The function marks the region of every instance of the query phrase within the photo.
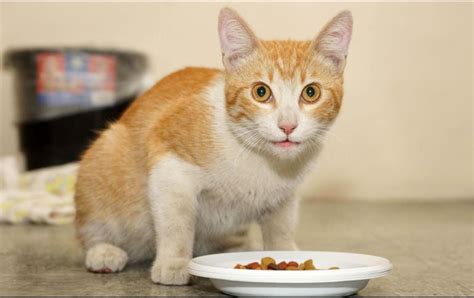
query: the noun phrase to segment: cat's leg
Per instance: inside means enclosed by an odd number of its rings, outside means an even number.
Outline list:
[[[250,227],[247,225],[240,227],[237,231],[232,231],[222,234],[214,235],[210,235],[206,234],[206,231],[201,231],[201,233],[196,235],[194,246],[194,256],[199,256],[203,255],[227,252],[234,252],[254,250],[261,250],[261,247],[254,244],[250,236]]]
[[[194,166],[175,157],[168,157],[160,162],[151,170],[149,181],[149,197],[152,214],[155,226],[156,240],[156,258],[152,267],[151,276],[153,282],[169,285],[183,285],[188,283],[190,278],[187,267],[193,253],[197,204],[198,178],[201,174],[199,169]]]
[[[229,233],[229,234],[218,238],[213,241],[216,245],[216,252],[236,252],[249,250],[251,247],[250,243],[249,230],[249,226],[246,226],[233,233]]]
[[[106,243],[100,243],[93,246],[87,250],[86,255],[86,267],[89,271],[99,273],[110,273],[122,271],[126,264],[128,260],[128,256],[126,252],[120,248],[116,246]]]
[[[265,250],[296,250],[298,249],[294,239],[298,216],[298,202],[296,198],[292,198],[288,200],[281,206],[273,212],[265,215],[260,221],[261,228],[264,247]]]

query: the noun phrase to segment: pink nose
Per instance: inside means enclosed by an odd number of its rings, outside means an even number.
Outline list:
[[[290,123],[291,124],[280,124],[279,127],[284,133],[288,135],[290,134],[296,129],[297,125],[298,124],[294,124]]]

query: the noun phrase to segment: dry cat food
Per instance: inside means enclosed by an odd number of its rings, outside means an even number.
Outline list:
[[[246,265],[238,264],[234,265],[234,269],[238,269],[261,270],[321,270],[321,268],[316,268],[313,263],[313,259],[309,259],[301,263],[293,261],[288,262],[284,261],[277,263],[274,258],[268,257],[263,257],[260,262],[253,262]],[[327,270],[334,270],[339,269],[339,267],[331,267]]]

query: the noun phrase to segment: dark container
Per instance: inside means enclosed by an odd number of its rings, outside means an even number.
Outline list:
[[[5,67],[15,69],[15,88],[17,100],[17,115],[21,149],[25,155],[27,168],[32,169],[61,164],[78,160],[82,152],[96,136],[96,132],[105,128],[108,123],[118,118],[136,96],[144,90],[144,84],[147,67],[147,60],[145,56],[136,52],[112,50],[102,50],[87,48],[49,48],[45,49],[10,50],[4,55]]]
[[[108,123],[117,120],[130,103],[132,98],[109,107],[64,116],[42,121],[37,121],[23,122],[18,125],[20,134],[20,146],[26,158],[27,169],[33,169],[62,164],[78,160],[81,155],[84,151],[97,136],[97,134],[105,128]]]

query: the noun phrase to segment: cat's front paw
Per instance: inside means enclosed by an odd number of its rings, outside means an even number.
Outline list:
[[[154,283],[159,283],[165,285],[184,285],[188,284],[190,280],[190,276],[188,272],[188,267],[189,259],[181,258],[171,258],[173,259],[164,260],[156,259],[152,267],[151,272],[151,278]]]

